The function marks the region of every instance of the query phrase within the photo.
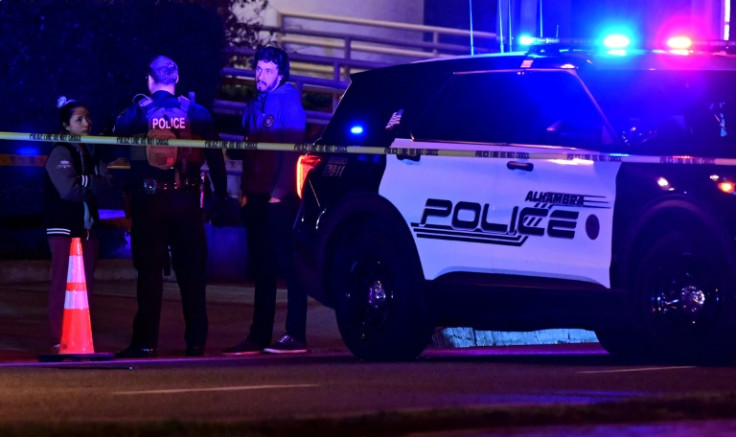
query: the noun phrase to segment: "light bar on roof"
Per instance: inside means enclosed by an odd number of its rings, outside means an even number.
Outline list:
[[[625,32],[607,33],[602,39],[558,38],[540,38],[523,35],[518,38],[519,46],[527,46],[532,53],[543,53],[549,48],[573,50],[577,49],[584,50],[604,49],[607,54],[618,55],[624,55],[632,48],[669,50],[677,52],[702,51],[727,51],[736,53],[736,41],[712,40],[694,40],[689,37],[682,35],[672,37],[667,40],[651,41],[640,41],[631,37]]]
[[[620,34],[612,34],[605,37],[603,41],[604,48],[613,49],[625,49],[630,45],[631,41],[626,35]]]
[[[693,45],[693,41],[689,37],[685,36],[676,36],[668,39],[667,41],[667,45],[670,49],[679,50],[683,50],[690,49]]]
[[[537,38],[527,35],[521,35],[519,38],[519,44],[523,46],[529,46],[533,44],[537,43]]]

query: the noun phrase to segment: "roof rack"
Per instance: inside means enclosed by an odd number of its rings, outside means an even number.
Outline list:
[[[571,39],[549,38],[533,38],[533,41],[529,41],[524,45],[528,46],[527,55],[532,54],[540,55],[547,54],[555,54],[566,51],[568,52],[575,51],[588,51],[596,49],[600,45],[596,45],[593,40],[587,39]]]

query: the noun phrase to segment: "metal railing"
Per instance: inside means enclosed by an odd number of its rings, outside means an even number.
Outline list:
[[[351,73],[422,59],[470,54],[470,31],[459,29],[319,14],[285,11],[277,11],[277,27],[264,26],[261,30],[264,37],[271,35],[290,52],[291,72],[290,78],[300,93],[331,93],[332,103],[330,112],[307,110],[307,118],[310,123],[326,124],[339,101],[340,97],[349,84]],[[242,114],[245,102],[220,99],[214,101],[213,110],[216,114],[232,116]],[[472,32],[478,48],[475,53],[498,51],[496,34],[488,32]],[[252,69],[245,66],[235,66],[222,69],[223,77],[250,82],[254,76]],[[322,30],[331,24],[366,29],[368,34],[328,31]],[[254,53],[253,48],[227,48],[225,55],[250,58]],[[415,38],[398,38],[376,36],[383,29],[416,34]],[[467,38],[468,44],[460,44],[446,41],[452,37]],[[307,23],[319,23],[320,30],[299,27]],[[225,132],[224,138],[231,137]]]
[[[467,30],[435,26],[422,25],[330,15],[289,11],[278,11],[277,16],[277,27],[294,33],[298,28],[292,26],[288,23],[293,20],[304,22],[337,23],[357,27],[364,27],[374,29],[379,28],[416,33],[418,37],[416,41],[408,40],[385,40],[352,34],[340,34],[323,32],[315,33],[315,36],[321,36],[319,40],[311,39],[304,40],[304,44],[335,48],[342,48],[348,58],[355,52],[366,52],[420,58],[436,57],[444,55],[470,54],[470,44],[471,32]],[[497,51],[497,33],[475,31],[471,35],[487,51]],[[441,42],[448,37],[458,37],[467,38],[468,44],[450,44]],[[283,42],[298,44],[302,43],[299,38],[287,37]],[[424,42],[424,35],[431,35],[431,42]],[[406,49],[406,47],[418,48],[419,50]],[[362,40],[363,44],[354,42]]]

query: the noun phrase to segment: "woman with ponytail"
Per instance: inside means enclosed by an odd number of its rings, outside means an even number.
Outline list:
[[[48,304],[48,311],[53,349],[58,351],[61,335],[70,247],[72,238],[77,237],[81,238],[87,290],[92,294],[94,272],[99,246],[99,242],[95,233],[95,226],[99,221],[97,202],[98,196],[111,190],[112,178],[106,166],[95,154],[94,145],[86,145],[80,142],[61,142],[53,144],[45,165],[45,198],[44,202],[46,229],[51,255],[51,281]],[[59,111],[60,133],[80,137],[89,135],[92,124],[87,106],[81,102],[61,97],[56,101]]]

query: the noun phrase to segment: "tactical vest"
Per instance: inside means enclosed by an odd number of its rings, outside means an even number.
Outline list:
[[[138,101],[138,105],[143,109],[147,119],[148,131],[146,135],[148,138],[165,140],[170,139],[194,139],[188,115],[190,100],[182,96],[178,96],[178,106],[166,107],[156,106],[150,97],[146,96]],[[177,147],[165,145],[150,145],[145,147],[145,159],[149,165],[162,170],[168,170],[173,169],[177,170],[177,175],[186,173],[188,167],[195,166],[199,168],[205,162],[203,150],[197,148]]]

